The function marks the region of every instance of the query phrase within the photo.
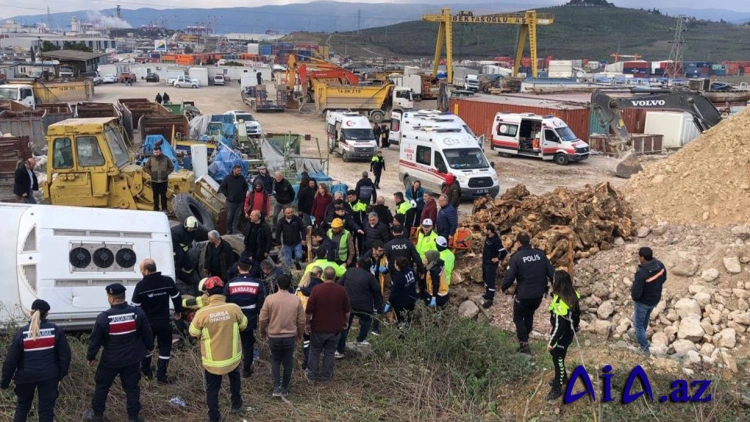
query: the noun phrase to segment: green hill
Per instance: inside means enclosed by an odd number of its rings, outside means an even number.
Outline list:
[[[672,45],[673,31],[676,21],[657,12],[613,7],[573,6],[568,5],[537,10],[541,13],[551,13],[555,15],[555,24],[538,27],[538,57],[552,56],[563,59],[587,58],[592,59],[610,59],[611,54],[618,51],[623,54],[641,54],[645,60],[667,59]],[[386,50],[398,57],[433,57],[438,25],[430,22],[414,21],[383,27],[363,30],[359,33],[344,33],[331,37],[329,41],[336,51],[343,53],[345,48],[358,52],[373,46],[379,51]],[[691,19],[687,24],[688,29],[685,33],[684,60],[720,60],[749,59],[750,43],[750,26],[697,20]],[[458,58],[477,58],[513,55],[517,29],[515,25],[455,24],[454,29],[454,55]]]

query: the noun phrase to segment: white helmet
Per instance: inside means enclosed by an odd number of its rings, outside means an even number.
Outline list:
[[[198,221],[195,216],[190,216],[188,217],[187,217],[184,223],[184,227],[187,229],[194,229],[198,228]]]
[[[198,290],[201,292],[205,292],[205,283],[208,279],[209,278],[204,278],[199,282],[198,286]],[[193,218],[195,217],[191,217],[189,218]]]

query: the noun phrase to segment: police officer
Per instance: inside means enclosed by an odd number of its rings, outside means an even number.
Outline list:
[[[8,389],[12,378],[15,380],[15,391],[17,399],[14,421],[25,421],[32,406],[35,389],[39,395],[38,416],[39,422],[52,422],[54,418],[54,408],[58,393],[58,384],[67,375],[71,360],[71,352],[63,330],[46,320],[50,305],[45,301],[38,299],[32,303],[31,322],[16,331],[9,348],[2,369],[2,377],[0,381],[0,388]]]
[[[385,244],[385,253],[389,266],[389,272],[393,273],[395,270],[395,262],[399,257],[403,257],[409,259],[409,264],[412,268],[416,268],[420,274],[424,274],[425,270],[424,265],[415,246],[407,237],[403,225],[394,225],[391,229],[394,239]]]
[[[145,259],[141,264],[140,269],[144,278],[136,284],[132,299],[134,305],[141,308],[145,313],[154,336],[158,342],[159,352],[156,375],[157,381],[161,384],[172,384],[173,380],[167,376],[167,369],[170,358],[172,346],[172,332],[169,303],[171,298],[174,308],[174,320],[180,320],[182,309],[182,299],[173,279],[158,272],[155,262],[151,259]],[[141,369],[143,375],[150,379],[153,375],[151,366],[152,354],[148,353],[143,359]]]
[[[543,251],[531,247],[529,233],[518,233],[514,247],[518,249],[510,261],[501,289],[504,293],[515,282],[517,282],[514,302],[513,317],[517,336],[520,344],[519,351],[523,353],[532,354],[528,344],[529,335],[532,330],[534,313],[541,303],[543,297],[549,286],[547,281],[552,281],[554,274],[554,269]]]
[[[126,288],[117,282],[106,287],[110,309],[99,314],[89,339],[87,355],[88,366],[92,367],[96,364],[96,360],[99,349],[103,347],[101,359],[95,377],[96,384],[91,408],[84,413],[84,420],[95,422],[103,421],[106,401],[111,385],[119,374],[122,387],[126,395],[128,422],[144,422],[143,418],[139,416],[141,407],[139,382],[141,373],[140,368],[142,357],[153,350],[153,335],[144,311],[138,307],[128,305],[125,294]]]
[[[248,321],[248,326],[244,331],[240,332],[243,354],[243,369],[242,376],[246,378],[250,377],[253,372],[254,349],[255,339],[254,331],[257,327],[258,313],[263,306],[266,294],[264,284],[250,275],[252,260],[248,257],[243,257],[238,264],[238,275],[226,284],[224,288],[224,293],[229,303],[233,303],[239,306]]]
[[[503,261],[507,255],[507,253],[497,232],[494,224],[488,223],[485,227],[485,232],[486,236],[483,249],[482,258],[482,277],[486,288],[486,292],[483,296],[484,302],[482,307],[486,309],[490,308],[493,304],[496,290],[496,280],[499,263]]]
[[[198,275],[194,270],[195,264],[190,257],[189,252],[190,247],[194,240],[198,224],[196,217],[188,216],[182,225],[176,225],[171,228],[171,234],[173,246],[173,251],[176,274],[176,278],[188,285],[191,293],[196,293],[194,290]]]

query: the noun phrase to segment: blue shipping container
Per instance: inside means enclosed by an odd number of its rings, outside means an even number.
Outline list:
[[[269,44],[263,44],[259,46],[259,54],[264,56],[268,56],[272,54],[273,50],[271,45]]]

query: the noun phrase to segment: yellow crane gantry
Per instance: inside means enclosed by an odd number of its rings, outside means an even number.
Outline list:
[[[440,14],[423,14],[422,20],[432,22],[438,22],[440,26],[437,39],[434,64],[432,76],[436,77],[442,54],[442,50],[444,43],[446,50],[447,72],[448,81],[452,81],[453,75],[452,61],[453,57],[453,35],[452,30],[453,24],[459,23],[482,24],[506,24],[521,25],[516,52],[513,75],[517,76],[525,47],[526,39],[528,35],[532,65],[532,73],[535,78],[538,74],[537,63],[537,25],[551,25],[554,21],[554,15],[548,14],[539,14],[534,10],[516,13],[505,13],[475,16],[472,12],[460,11],[457,15],[452,15],[449,8],[442,8]]]

